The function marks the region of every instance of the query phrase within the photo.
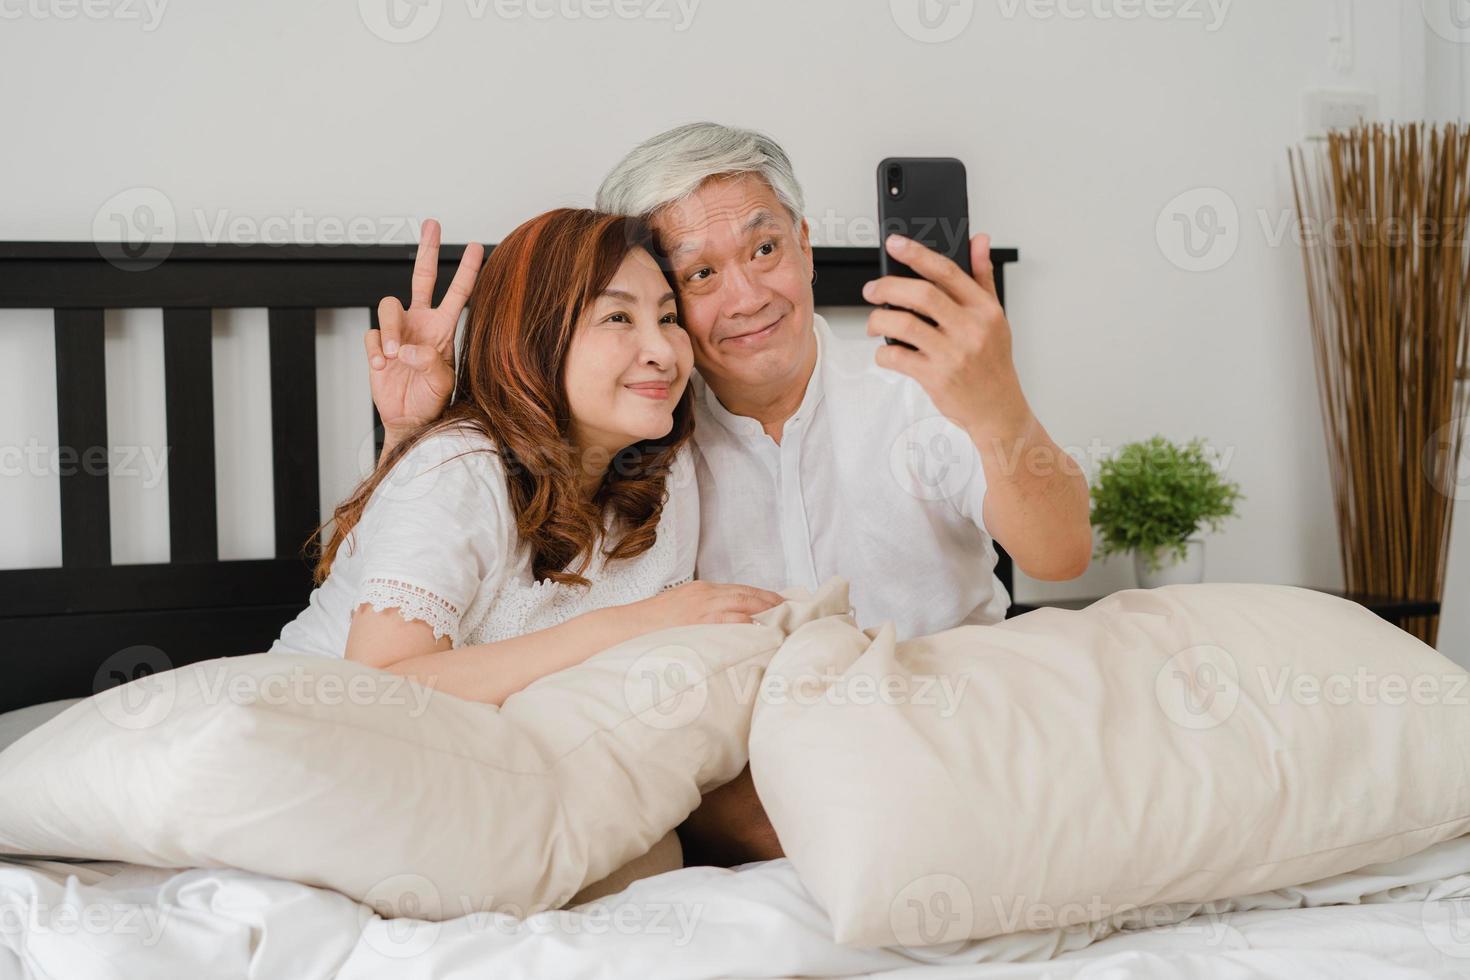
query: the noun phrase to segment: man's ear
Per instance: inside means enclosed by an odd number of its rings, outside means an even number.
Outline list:
[[[810,240],[809,222],[804,217],[799,221],[798,232],[801,249],[810,269],[814,274],[815,270],[813,249]]]

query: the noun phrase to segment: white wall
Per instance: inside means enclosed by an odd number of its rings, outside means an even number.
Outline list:
[[[1210,579],[1340,584],[1298,249],[1282,229],[1290,196],[1284,149],[1301,137],[1301,94],[1310,87],[1359,88],[1376,93],[1384,117],[1417,117],[1426,110],[1425,30],[1417,1],[1356,3],[1351,65],[1333,67],[1333,0],[1180,0],[1181,16],[1120,19],[1116,0],[1066,0],[1064,17],[1049,0],[957,0],[937,30],[954,38],[928,42],[907,0],[543,0],[428,0],[416,27],[435,26],[416,42],[385,41],[384,0],[308,4],[286,0],[231,5],[172,0],[154,25],[140,2],[138,20],[22,16],[0,25],[0,72],[31,83],[4,100],[0,239],[87,239],[149,202],[158,221],[172,216],[178,240],[244,239],[295,225],[297,238],[407,241],[421,216],[440,216],[450,240],[496,239],[529,215],[557,204],[590,204],[599,177],[635,141],[677,122],[704,117],[763,128],[785,143],[803,178],[819,243],[870,243],[875,162],[887,154],[954,154],[968,161],[974,220],[1024,256],[1008,281],[1017,357],[1033,405],[1061,443],[1086,450],[1150,435],[1203,436],[1231,453],[1230,473],[1248,493],[1241,518],[1208,545]],[[221,461],[227,554],[266,553],[270,543],[269,474],[259,462],[265,354],[245,312],[216,319],[217,378],[224,430],[247,441],[237,458]],[[366,428],[367,398],[356,346],[362,311],[324,316],[320,343],[327,502],[350,484]],[[0,357],[26,365],[17,386],[0,389],[0,446],[55,439],[46,319],[24,314],[0,334]],[[127,439],[161,447],[162,416],[141,404],[160,397],[156,329],[141,311],[109,321],[109,383],[136,399]],[[0,565],[44,564],[57,556],[54,474],[0,480]],[[1211,272],[1188,271],[1169,205],[1222,202],[1239,211],[1210,258],[1230,258]],[[1089,594],[1132,583],[1126,562],[1104,562],[1072,584],[1023,583],[1019,595]],[[159,549],[156,517],[113,522],[118,560],[145,560]],[[166,514],[166,485],[115,495],[114,507]],[[1470,657],[1470,623],[1460,618],[1445,646]],[[1469,556],[1460,535],[1456,573],[1464,583]],[[647,16],[589,18],[598,9]],[[67,0],[34,0],[52,14]]]
[[[1437,121],[1470,119],[1470,24],[1464,21],[1466,6],[1462,0],[1428,0],[1429,16],[1424,20],[1423,31],[1426,117]],[[1467,446],[1458,473],[1456,488],[1459,509],[1452,533],[1439,648],[1454,655],[1463,663],[1470,665],[1470,602],[1465,601],[1470,594],[1470,446]],[[1453,3],[1460,16],[1459,20],[1449,18]]]

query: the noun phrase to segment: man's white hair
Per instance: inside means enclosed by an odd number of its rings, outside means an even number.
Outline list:
[[[774,140],[759,132],[707,122],[697,122],[678,126],[644,141],[627,154],[605,178],[596,196],[596,207],[603,212],[644,217],[692,195],[706,179],[722,175],[755,174],[764,179],[797,224],[803,219],[804,199],[788,156]]]

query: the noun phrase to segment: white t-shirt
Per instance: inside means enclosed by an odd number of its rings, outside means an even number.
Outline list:
[[[759,421],[730,413],[701,379],[695,376],[695,452],[701,511],[698,575],[700,579],[747,584],[778,590],[793,584],[814,588],[834,574],[847,578],[858,624],[865,628],[893,619],[900,639],[948,629],[963,623],[993,623],[1002,620],[1011,599],[994,571],[998,555],[982,518],[986,481],[979,452],[964,431],[941,415],[916,380],[876,365],[872,355],[881,338],[838,338],[820,315],[815,317],[818,359],[801,406],[785,424],[779,445],[765,433]]]
[[[635,558],[607,563],[599,547],[584,575],[592,584],[582,587],[533,579],[531,550],[519,542],[502,460],[493,442],[463,426],[428,437],[413,447],[376,488],[350,538],[339,549],[328,578],[310,594],[309,607],[285,627],[270,651],[343,657],[353,611],[364,602],[378,610],[396,608],[405,619],[428,623],[437,638],[449,635],[455,647],[500,640],[555,626],[586,611],[641,600],[692,578],[698,538],[699,514],[691,451],[686,447],[677,455],[666,484],[667,495],[654,546]]]

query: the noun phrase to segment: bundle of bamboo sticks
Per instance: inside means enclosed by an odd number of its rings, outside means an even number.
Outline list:
[[[1470,420],[1470,385],[1460,381],[1470,355],[1470,126],[1372,125],[1330,133],[1325,142],[1288,151],[1302,241],[1317,375],[1331,468],[1341,555],[1347,590],[1384,596],[1442,601],[1454,501],[1470,495],[1463,457]],[[1427,643],[1436,642],[1437,616],[1403,624]]]

